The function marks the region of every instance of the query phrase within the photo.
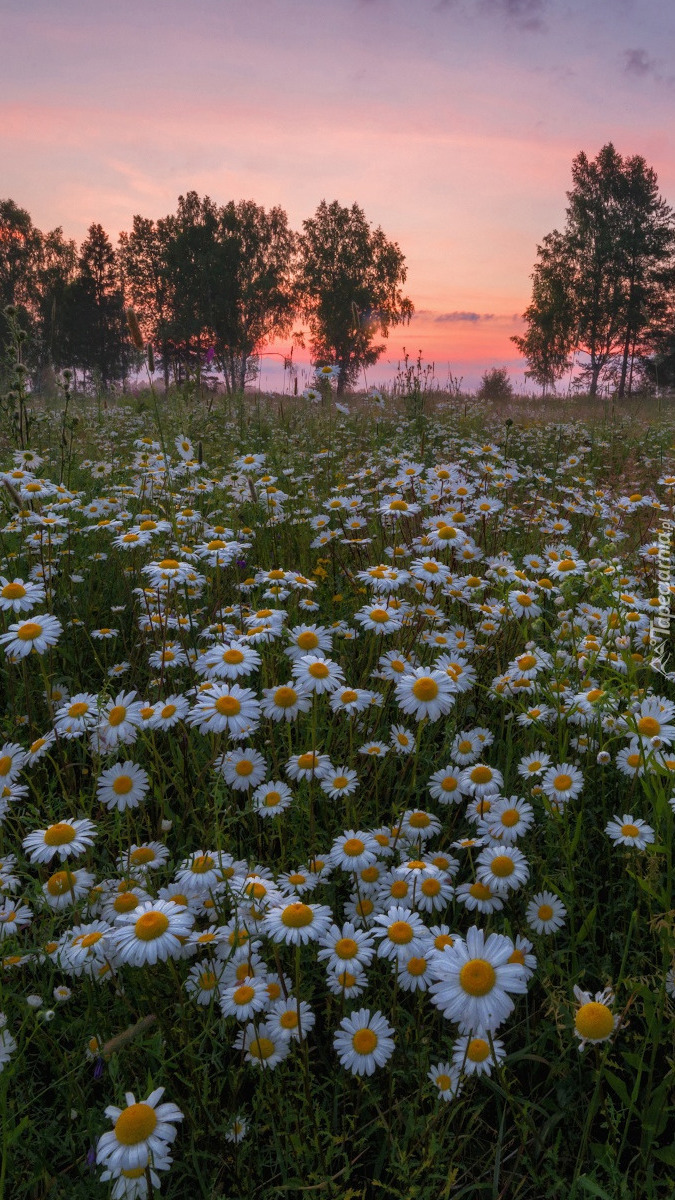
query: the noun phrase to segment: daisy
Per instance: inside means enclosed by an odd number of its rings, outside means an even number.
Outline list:
[[[503,777],[500,771],[483,763],[478,763],[472,766],[467,767],[461,772],[460,781],[464,789],[473,796],[479,798],[490,796],[498,792],[503,784]]]
[[[368,1009],[363,1008],[342,1019],[333,1040],[334,1047],[339,1057],[341,1065],[354,1074],[371,1076],[376,1068],[384,1066],[394,1051],[393,1029],[379,1010],[372,1015]]]
[[[113,699],[109,700],[101,711],[97,729],[100,738],[107,748],[112,748],[119,743],[130,744],[136,740],[138,726],[141,724],[141,714],[142,702],[134,700],[137,692],[133,691],[128,693],[120,693]]]
[[[176,956],[182,948],[181,939],[188,937],[194,920],[189,912],[171,901],[156,900],[143,903],[135,907],[133,911],[118,915],[114,926],[109,935],[112,944],[121,962],[137,966],[152,965]]]
[[[29,612],[36,604],[41,603],[45,600],[45,590],[40,584],[33,582],[26,582],[17,577],[11,581],[0,575],[0,611]]]
[[[282,781],[275,780],[259,785],[253,793],[252,799],[253,809],[263,817],[273,817],[279,815],[289,807],[293,799],[291,789]]]
[[[263,977],[258,978],[248,976],[241,980],[221,988],[219,1000],[221,1011],[224,1017],[233,1016],[240,1021],[250,1021],[255,1014],[261,1012],[268,1006],[269,998]]]
[[[184,1119],[184,1114],[172,1103],[159,1104],[165,1088],[157,1088],[144,1101],[137,1103],[133,1093],[125,1092],[126,1108],[122,1109],[112,1106],[105,1108],[105,1115],[114,1122],[114,1129],[99,1136],[96,1148],[96,1164],[107,1166],[113,1172],[145,1168],[153,1161],[162,1162],[166,1160],[168,1146],[172,1143],[177,1134],[176,1123]]]
[[[609,821],[605,828],[605,832],[612,840],[615,845],[631,846],[640,850],[644,850],[648,844],[653,843],[655,839],[654,831],[644,820],[625,814],[621,817],[615,815],[613,820]]]
[[[303,691],[314,693],[318,695],[328,692],[332,692],[344,685],[344,674],[342,668],[331,659],[312,655],[304,655],[294,661],[292,669],[293,678]]]
[[[214,891],[222,877],[218,852],[210,852],[200,849],[182,861],[175,877],[175,882],[188,896],[208,892]]]
[[[224,778],[227,784],[234,790],[247,791],[250,787],[255,787],[263,781],[267,772],[267,765],[263,756],[257,751],[249,747],[245,749],[236,749],[222,756],[215,762],[214,766]]]
[[[614,998],[612,990],[608,988],[595,994],[596,997],[574,985],[574,993],[579,1005],[575,1014],[574,1027],[575,1036],[580,1039],[579,1052],[583,1051],[587,1043],[596,1044],[608,1040],[619,1025],[619,1017],[613,1014],[610,1007]]]
[[[297,717],[300,712],[307,712],[311,707],[312,701],[310,692],[293,681],[270,689],[263,689],[263,701],[260,707],[263,715],[275,721],[285,720],[289,722]]]
[[[519,837],[526,833],[533,823],[534,819],[534,811],[531,805],[524,800],[514,795],[509,798],[500,798],[492,802],[490,811],[484,821],[486,830],[490,837],[505,845],[510,845],[516,842]]]
[[[641,744],[639,738],[631,739],[629,746],[621,749],[616,756],[616,765],[618,770],[629,777],[644,775],[646,768],[646,748],[643,743]]]
[[[431,913],[437,910],[445,909],[450,902],[454,894],[454,888],[437,868],[429,867],[421,878],[417,880],[415,888],[415,905],[418,910]]]
[[[261,663],[261,656],[249,644],[238,641],[232,641],[211,645],[199,661],[199,674],[206,674],[211,678],[235,679],[248,675],[259,667]]]
[[[584,780],[582,772],[572,764],[565,763],[549,767],[545,772],[541,782],[544,793],[553,804],[560,806],[577,797],[583,788]]]
[[[476,872],[478,880],[498,892],[504,893],[510,890],[517,890],[529,877],[529,866],[522,852],[514,846],[498,846],[485,847],[479,854],[476,861]]]
[[[31,923],[33,915],[32,910],[26,905],[15,905],[8,901],[0,905],[0,941],[7,937],[17,933]]]
[[[465,882],[457,886],[455,890],[455,900],[470,911],[477,911],[488,914],[496,911],[500,911],[503,907],[503,900],[499,893],[492,888],[486,883],[477,880],[472,883]]]
[[[375,914],[372,932],[379,941],[377,952],[379,957],[400,961],[422,954],[429,941],[428,930],[417,913],[400,905],[394,905],[387,910],[386,914]]]
[[[461,783],[461,773],[454,769],[451,764],[433,773],[428,782],[428,789],[431,796],[442,804],[459,804],[467,793],[465,785]]]
[[[457,1097],[462,1086],[459,1074],[455,1068],[446,1062],[441,1062],[432,1067],[426,1077],[436,1086],[438,1098],[447,1102]]]
[[[435,669],[428,671],[424,668],[420,667],[408,672],[397,681],[395,691],[397,701],[403,711],[412,715],[418,720],[426,718],[432,722],[449,713],[455,702],[454,684],[444,672]]]
[[[366,973],[361,969],[350,971],[346,969],[334,973],[328,972],[326,979],[326,985],[331,993],[344,999],[354,999],[363,994],[366,989],[368,982]]]
[[[547,934],[556,932],[565,925],[566,909],[558,897],[552,893],[545,891],[536,894],[528,904],[526,911],[526,919],[531,928],[538,934]]]
[[[372,834],[348,830],[334,841],[330,854],[331,863],[346,871],[359,871],[376,861],[379,847]]]
[[[285,770],[291,779],[296,780],[309,779],[315,776],[324,777],[332,768],[328,755],[320,754],[313,751],[309,751],[293,757],[286,763]]]
[[[227,685],[216,684],[209,691],[199,695],[193,708],[188,715],[189,722],[199,727],[200,734],[220,733],[226,730],[231,734],[238,734],[244,732],[250,724],[258,721],[260,706],[254,692],[248,688],[242,688],[237,684]]]
[[[397,974],[398,982],[402,989],[409,992],[426,991],[433,978],[432,971],[432,962],[430,954],[424,955],[414,955],[407,959],[397,962]]]
[[[30,833],[22,842],[23,848],[28,852],[30,863],[49,863],[57,854],[62,863],[69,856],[82,854],[94,843],[95,827],[94,823],[87,819],[68,819]]]
[[[401,831],[411,842],[424,841],[437,835],[441,828],[441,822],[435,815],[419,809],[405,811],[400,822]]]
[[[97,782],[97,798],[109,810],[116,809],[120,812],[138,807],[148,791],[149,779],[147,772],[136,764],[128,760],[123,763],[118,763],[102,772]]]
[[[335,712],[344,712],[351,715],[364,711],[370,704],[371,693],[366,690],[346,687],[336,689],[331,693],[329,702],[331,709]]]
[[[344,795],[351,795],[358,789],[358,779],[356,771],[342,766],[320,777],[320,787],[331,799],[337,799]]]
[[[116,866],[118,871],[125,873],[136,873],[143,876],[146,871],[156,869],[165,865],[168,860],[169,852],[166,846],[156,841],[152,841],[141,845],[133,844],[117,861]]]
[[[48,614],[35,615],[30,621],[14,623],[9,625],[7,632],[0,635],[0,644],[4,645],[7,655],[14,660],[23,658],[30,654],[32,650],[41,655],[45,653],[50,646],[55,646],[63,630],[60,621]]]
[[[510,993],[521,994],[527,991],[525,974],[520,964],[508,962],[514,948],[512,941],[502,934],[492,933],[486,938],[482,930],[473,925],[467,933],[465,942],[457,942],[452,946],[446,946],[442,953],[434,952],[434,973],[437,980],[430,988],[431,1001],[441,1010],[446,1018],[459,1024],[460,1032],[469,1033],[479,1029],[494,1032],[512,1012],[514,1005]]]
[[[94,882],[94,876],[84,869],[74,870],[66,868],[53,873],[42,887],[42,892],[46,903],[55,910],[62,910],[86,896]]]
[[[638,710],[634,715],[631,722],[639,738],[644,742],[649,743],[654,737],[658,737],[669,746],[675,738],[675,725],[670,723],[675,715],[675,703],[660,697],[651,697],[642,701]]]
[[[456,1071],[466,1075],[479,1074],[491,1074],[492,1067],[501,1065],[506,1055],[502,1041],[496,1038],[492,1038],[482,1030],[478,1030],[473,1033],[458,1037],[453,1048],[453,1066]]]
[[[245,1050],[245,1060],[255,1066],[265,1069],[272,1069],[287,1057],[290,1051],[290,1035],[280,1032],[278,1022],[275,1024],[268,1020],[259,1024],[257,1028],[252,1024],[248,1025],[235,1043],[237,1047],[242,1046]]]
[[[353,923],[347,921],[341,928],[334,924],[320,937],[321,948],[317,954],[318,961],[326,961],[328,971],[333,973],[347,971],[353,973],[369,965],[374,955],[373,938],[372,933],[362,929],[357,929]]]
[[[519,775],[526,779],[531,777],[540,775],[550,763],[550,755],[540,752],[524,756],[517,767]]]
[[[299,625],[287,631],[292,644],[284,650],[285,655],[293,660],[309,654],[320,655],[331,650],[332,638],[331,632],[321,626],[313,625]]]
[[[174,727],[187,716],[189,709],[189,702],[185,697],[179,694],[169,696],[162,702],[153,707],[153,714],[149,719],[152,728],[160,730],[167,730]],[[145,709],[140,713],[145,724]]]
[[[384,635],[393,633],[400,629],[402,624],[402,615],[394,609],[375,604],[365,606],[354,614],[354,619],[366,629],[379,635]]]
[[[319,940],[330,926],[332,917],[330,909],[326,905],[310,904],[296,901],[289,904],[271,906],[263,918],[262,929],[276,942],[292,945],[305,944],[310,941]]]
[[[0,749],[0,783],[10,783],[14,781],[25,764],[28,758],[28,754],[19,743],[5,743]]]
[[[89,730],[95,725],[98,714],[97,708],[98,698],[96,694],[78,693],[70,698],[67,702],[57,709],[54,719],[54,726],[58,735],[67,738],[74,738]]]

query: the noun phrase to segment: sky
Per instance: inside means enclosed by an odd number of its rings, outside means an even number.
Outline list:
[[[473,387],[485,368],[506,365],[518,385],[526,368],[509,336],[522,330],[538,242],[555,227],[562,228],[573,157],[583,149],[591,158],[610,140],[622,155],[641,154],[657,172],[661,193],[675,207],[675,6],[664,0],[115,0],[0,0],[0,194],[27,209],[40,229],[61,228],[80,241],[93,221],[102,223],[113,239],[131,226],[134,213],[157,218],[175,210],[177,197],[192,189],[219,202],[243,199],[284,207],[296,230],[322,200],[358,205],[403,250],[408,271],[404,290],[417,309],[409,326],[392,329],[379,366],[369,370],[368,384],[392,380],[404,350],[433,364],[440,384],[452,376]],[[271,387],[280,360],[270,356],[265,362]]]

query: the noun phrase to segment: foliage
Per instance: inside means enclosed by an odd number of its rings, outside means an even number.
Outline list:
[[[494,401],[505,401],[513,397],[513,387],[506,367],[488,369],[483,373],[480,385],[476,393],[476,399]]]

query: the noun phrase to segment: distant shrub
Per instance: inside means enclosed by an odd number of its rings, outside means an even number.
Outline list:
[[[483,373],[480,386],[476,394],[478,399],[494,401],[508,400],[513,397],[513,388],[509,378],[507,368],[503,367],[500,368],[491,368]]]

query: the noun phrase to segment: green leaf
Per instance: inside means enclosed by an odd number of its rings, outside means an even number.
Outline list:
[[[675,1167],[675,1141],[672,1145],[661,1148],[653,1148],[652,1152],[654,1156],[668,1165]]]
[[[576,943],[579,944],[586,939],[594,923],[597,910],[597,905],[595,905],[587,915],[580,928],[576,938]]]

